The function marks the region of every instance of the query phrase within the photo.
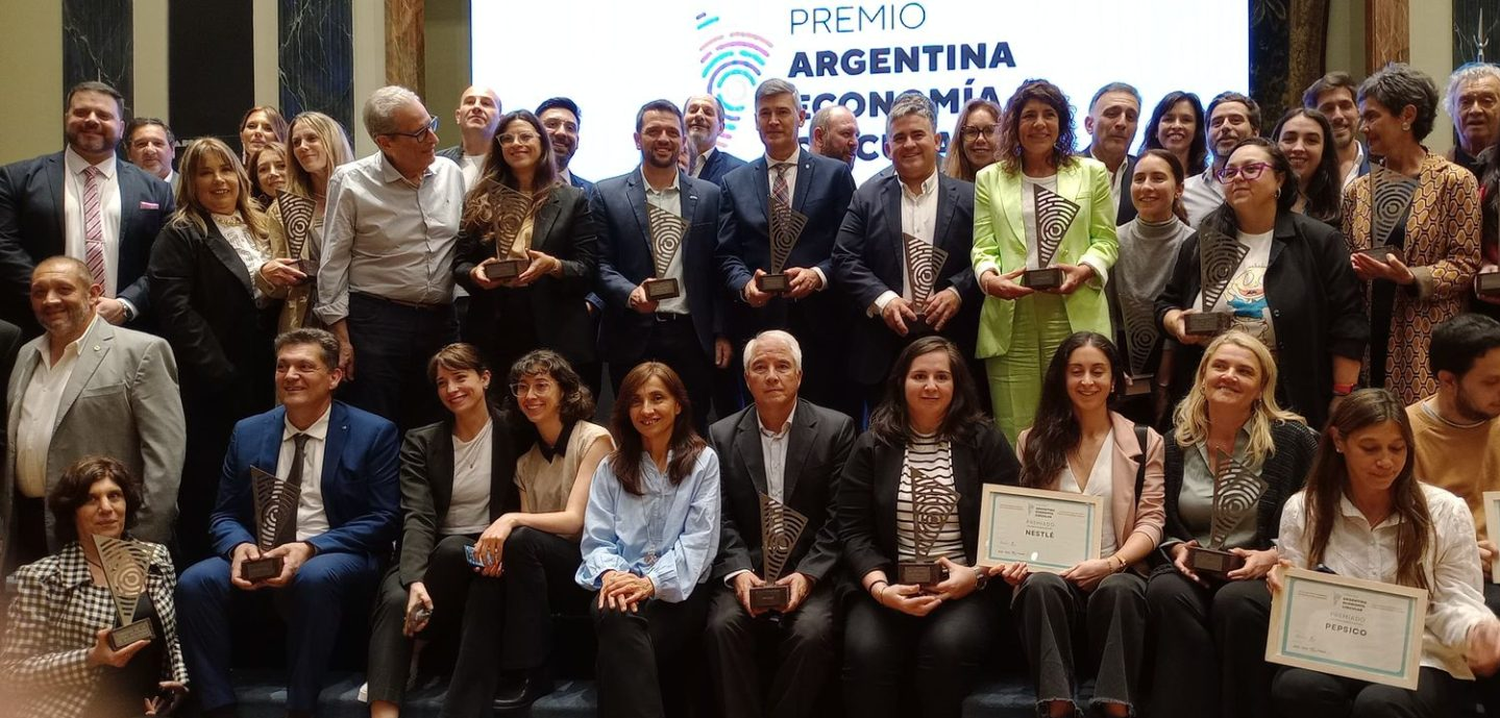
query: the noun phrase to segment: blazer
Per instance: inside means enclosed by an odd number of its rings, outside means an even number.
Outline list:
[[[1137,218],[1137,213],[1130,190],[1134,170],[1139,159],[1137,155],[1127,154],[1125,162],[1121,170],[1123,174],[1121,195],[1116,220],[1116,225],[1123,225]],[[1094,159],[1091,145],[1078,154],[1078,157]]]
[[[460,162],[463,155],[463,145],[461,144],[438,150],[434,155],[446,158],[456,163]]]
[[[595,189],[595,183],[577,176],[569,171],[569,180],[572,187],[582,190],[586,194],[592,194]]]
[[[575,365],[595,361],[595,334],[584,302],[595,281],[597,261],[596,224],[590,212],[587,192],[573,187],[558,185],[552,187],[545,202],[534,212],[532,248],[557,258],[562,261],[562,277],[545,276],[532,283],[535,329],[540,345],[557,351]],[[493,238],[464,229],[458,235],[453,269],[455,281],[470,293],[469,309],[464,322],[464,337],[491,334],[501,306],[497,293],[513,290],[504,287],[491,290],[482,289],[471,280],[470,270],[495,253]]]
[[[1115,217],[1109,191],[1109,174],[1102,164],[1090,158],[1075,158],[1075,162],[1057,170],[1057,193],[1080,205],[1080,210],[1064,236],[1053,262],[1071,264],[1091,264],[1102,276],[1114,264],[1118,253]],[[980,277],[992,269],[1002,274],[1026,266],[1027,247],[1022,204],[1022,173],[1008,173],[1000,162],[981,169],[975,180],[975,225],[972,258],[976,277]],[[1101,276],[1064,297],[1064,304],[1072,331],[1094,331],[1112,337],[1109,313]],[[1015,301],[986,296],[981,311],[976,356],[984,358],[1006,355],[1010,347]]]
[[[655,318],[629,308],[629,294],[646,279],[655,276],[649,221],[647,213],[645,182],[638,167],[630,173],[598,182],[590,200],[591,212],[598,226],[599,252],[597,294],[605,300],[601,344],[606,361],[630,367],[639,362],[645,350],[643,339],[650,331]],[[694,180],[680,171],[678,176],[682,216],[690,225],[680,248],[684,285],[689,312],[701,350],[712,359],[715,337],[723,335],[724,291],[715,257],[720,198],[719,188],[708,181]]]
[[[47,458],[46,484],[49,491],[56,486],[64,469],[87,455],[108,455],[122,462],[133,474],[143,479],[143,501],[133,533],[137,538],[165,544],[172,538],[178,490],[183,464],[185,423],[178,386],[176,361],[167,342],[159,337],[112,325],[96,316],[61,395]],[[10,531],[17,461],[17,435],[24,395],[44,351],[50,351],[45,333],[21,346],[9,383],[6,462],[4,475],[0,479],[0,525]],[[53,518],[49,511],[45,516],[49,550],[60,549],[53,538]]]
[[[311,198],[285,191],[280,193],[268,212],[272,226],[269,251],[271,257],[311,260],[315,269],[310,273],[308,283],[291,288],[274,286],[256,273],[253,279],[265,295],[282,300],[280,314],[275,329],[277,334],[299,328],[319,325],[312,312],[316,288],[316,249],[320,241],[313,228],[317,203]]]
[[[856,428],[850,417],[798,399],[787,441],[786,462],[783,477],[784,504],[809,519],[787,560],[782,576],[798,571],[820,581],[830,574],[840,559],[841,548],[835,516],[839,478],[854,443]],[[718,553],[711,575],[720,580],[745,569],[762,577],[763,555],[759,495],[768,492],[758,414],[753,405],[716,422],[710,428],[710,443],[720,458],[722,528]]]
[[[747,164],[744,160],[730,154],[721,149],[716,148],[699,172],[697,179],[718,185],[722,179],[727,173]]]
[[[331,407],[320,484],[329,530],[308,540],[318,553],[346,553],[379,556],[387,555],[396,536],[399,513],[398,464],[397,460],[399,433],[392,422],[335,400]],[[280,405],[270,411],[241,420],[234,428],[221,475],[216,508],[210,519],[210,530],[215,552],[227,560],[238,544],[255,542],[254,506],[249,468],[276,471],[285,424],[286,409]]]
[[[88,650],[95,644],[97,630],[115,627],[118,620],[116,606],[107,589],[95,588],[81,544],[74,540],[58,552],[20,568],[14,575],[16,589],[0,653],[0,685],[9,699],[0,706],[0,716],[71,718],[81,716],[93,697],[102,672],[86,663]],[[176,580],[169,552],[164,545],[148,543],[149,560],[145,588],[159,620],[162,662],[157,673],[159,680],[188,681],[188,676],[177,632],[174,597]]]
[[[905,453],[905,444],[887,444],[868,430],[856,439],[840,481],[837,504],[840,535],[844,543],[844,557],[856,582],[875,569],[892,570],[897,559],[896,500]],[[965,554],[970,566],[975,562],[978,538],[981,490],[984,483],[1017,485],[1019,475],[1019,463],[1003,435],[990,422],[971,428],[951,441],[954,482],[959,496],[958,511]]]
[[[878,313],[871,315],[869,310],[886,291],[901,295],[906,285],[904,266],[905,247],[902,224],[902,181],[894,173],[867,181],[858,188],[843,219],[832,255],[837,284],[865,314],[855,322],[850,339],[849,365],[855,381],[867,385],[883,382],[901,349],[917,335],[909,333],[904,339],[891,331]],[[971,261],[974,204],[973,185],[938,173],[936,222],[933,234],[934,246],[949,253],[935,279],[934,293],[951,288],[958,293],[962,302],[958,313],[940,333],[956,343],[965,356],[973,356],[982,296],[976,284]]]
[[[1161,542],[1164,524],[1164,440],[1154,429],[1146,426],[1147,446],[1142,448],[1137,439],[1134,422],[1115,412],[1110,412],[1114,439],[1111,459],[1111,500],[1110,507],[1115,543],[1122,548],[1132,534],[1140,533],[1150,539],[1153,547]],[[1027,428],[1018,435],[1017,455],[1023,457],[1031,429]],[[1140,495],[1136,496],[1136,478],[1144,461],[1145,467]],[[1049,488],[1057,489],[1056,482]]]
[[[1323,223],[1299,214],[1285,212],[1277,217],[1264,283],[1264,296],[1271,310],[1279,366],[1277,395],[1281,404],[1307,418],[1310,426],[1321,427],[1325,421],[1333,390],[1332,355],[1360,359],[1369,340],[1369,325],[1365,314],[1360,285],[1350,266],[1349,252],[1339,231]],[[1168,337],[1163,321],[1168,310],[1191,307],[1201,290],[1198,236],[1196,232],[1182,243],[1171,278],[1155,302],[1157,327]],[[1193,382],[1205,348],[1183,344],[1176,347],[1170,389],[1174,400],[1186,395]]]
[[[0,317],[21,326],[29,337],[41,332],[28,303],[31,274],[36,265],[48,257],[65,254],[65,171],[64,152],[58,152],[0,167]],[[142,316],[150,310],[147,268],[152,242],[175,207],[170,184],[119,158],[116,163],[120,202],[120,228],[118,260],[116,266],[117,296],[131,303]]]

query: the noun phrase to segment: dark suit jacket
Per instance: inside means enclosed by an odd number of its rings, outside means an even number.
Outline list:
[[[402,444],[400,476],[401,506],[404,522],[399,557],[400,582],[404,586],[423,580],[434,548],[439,540],[438,529],[451,504],[454,477],[453,454],[453,423],[451,419],[409,430]],[[519,495],[514,483],[515,455],[510,433],[499,413],[491,407],[492,462],[490,470],[491,484],[489,518],[491,523],[505,513],[520,511]]]
[[[463,146],[460,144],[437,151],[435,156],[444,157],[456,163],[460,162],[463,155]]]
[[[700,171],[697,179],[718,185],[721,179],[729,172],[747,164],[744,160],[729,154],[721,149],[716,149]]]
[[[35,265],[48,257],[65,254],[65,222],[64,152],[58,152],[0,167],[0,317],[18,325],[30,336],[40,332],[29,305],[30,277]],[[130,302],[144,316],[150,309],[147,269],[151,245],[175,207],[171,187],[166,182],[121,159],[116,162],[120,202],[119,258],[116,269],[117,296]]]
[[[598,182],[591,198],[591,212],[598,228],[599,252],[597,294],[605,300],[601,345],[607,362],[631,366],[639,362],[645,348],[643,342],[655,319],[628,307],[629,294],[646,279],[655,276],[644,180],[638,167],[630,173]],[[709,181],[695,180],[679,172],[679,183],[682,217],[691,225],[679,250],[689,314],[702,349],[712,359],[714,338],[723,334],[724,293],[715,258],[720,197],[719,189]]]
[[[321,473],[322,497],[330,530],[307,541],[320,553],[348,553],[386,556],[397,533],[399,513],[398,454],[399,431],[390,421],[335,400],[332,405]],[[235,547],[243,543],[255,543],[254,503],[250,475],[251,466],[276,473],[285,422],[286,408],[281,407],[240,421],[234,429],[220,479],[217,505],[209,523],[215,551],[227,560]]]
[[[588,194],[592,194],[595,189],[595,183],[580,177],[570,172],[569,177],[571,186],[581,190]]]
[[[544,204],[535,212],[532,248],[562,260],[562,277],[544,276],[530,285],[536,336],[542,346],[557,351],[575,365],[595,361],[595,331],[583,302],[595,283],[597,259],[596,226],[590,213],[586,191],[572,187],[554,186]],[[453,271],[456,281],[472,295],[462,334],[467,337],[492,335],[501,305],[497,294],[514,290],[503,287],[488,291],[479,287],[469,278],[472,268],[494,254],[494,242],[468,231],[461,231],[458,237]],[[505,341],[505,337],[493,337],[497,341]]]
[[[838,562],[841,550],[835,517],[838,481],[854,441],[856,428],[850,417],[799,399],[787,441],[786,464],[783,479],[785,505],[807,517],[808,522],[788,558],[781,577],[800,571],[818,581],[826,578]],[[768,491],[757,411],[753,405],[714,423],[710,428],[710,441],[720,460],[722,519],[720,546],[711,575],[720,581],[734,571],[749,570],[763,576],[762,542],[759,495]]]
[[[902,263],[905,251],[901,219],[901,179],[894,174],[870,179],[857,190],[842,223],[833,255],[837,283],[860,310],[868,309],[885,290],[900,295],[907,282]],[[957,343],[964,356],[974,356],[980,308],[984,300],[975,280],[971,257],[974,205],[974,185],[939,174],[934,246],[949,253],[936,278],[934,293],[952,287],[963,300],[958,314],[946,325],[942,334]],[[861,384],[878,384],[885,379],[901,348],[918,336],[912,332],[904,339],[890,330],[878,314],[873,317],[863,314],[852,329],[849,357],[853,378]]]
[[[844,557],[856,582],[870,571],[881,569],[891,572],[897,559],[896,516],[897,494],[904,462],[905,444],[886,444],[872,432],[867,431],[856,440],[841,478],[838,496],[839,531],[844,543]],[[1020,468],[1018,460],[1002,434],[991,423],[967,428],[963,436],[952,439],[952,456],[955,487],[959,494],[958,511],[964,548],[969,565],[973,565],[977,546],[982,485],[987,483],[1017,485]]]
[[[1127,153],[1125,164],[1121,170],[1124,174],[1116,223],[1120,225],[1126,224],[1136,218],[1137,214],[1130,191],[1134,169],[1138,161],[1138,156]],[[1093,158],[1091,146],[1082,151],[1079,156]]]

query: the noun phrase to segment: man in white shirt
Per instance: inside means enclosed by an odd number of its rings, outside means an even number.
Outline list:
[[[461,132],[461,144],[438,151],[437,156],[448,158],[458,164],[463,174],[465,189],[472,188],[481,174],[503,111],[501,101],[494,89],[486,86],[475,85],[466,88],[455,111],[455,120]]]
[[[1326,116],[1333,130],[1333,143],[1338,154],[1343,187],[1347,187],[1357,178],[1369,173],[1369,159],[1362,142],[1358,140],[1359,114],[1356,100],[1358,85],[1348,73],[1340,71],[1328,73],[1310,85],[1303,95],[1304,107],[1317,110]]]
[[[1187,179],[1183,201],[1189,216],[1189,224],[1195,227],[1209,214],[1224,203],[1223,185],[1217,180],[1217,174],[1225,165],[1235,145],[1241,140],[1261,134],[1261,114],[1259,106],[1252,98],[1237,92],[1230,91],[1218,94],[1210,103],[1207,110],[1208,122],[1207,133],[1209,145],[1215,160],[1202,174]]]

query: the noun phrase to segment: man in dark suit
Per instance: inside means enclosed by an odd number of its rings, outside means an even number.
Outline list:
[[[799,398],[801,353],[795,338],[777,329],[759,335],[747,345],[744,374],[755,404],[716,422],[710,430],[711,444],[720,458],[722,515],[721,542],[708,589],[711,593],[705,637],[721,715],[734,718],[814,716],[822,687],[829,683],[836,662],[836,572],[841,549],[833,510],[839,476],[856,436],[852,419]],[[781,577],[768,577],[763,570],[762,494],[807,518],[806,524],[787,555]],[[752,609],[750,589],[772,583],[790,588],[790,603],[779,612]],[[759,662],[761,639],[775,639],[774,661]],[[762,668],[774,671],[767,696],[761,678]]]
[[[491,87],[474,85],[466,88],[455,111],[455,120],[461,132],[460,144],[438,151],[437,156],[448,158],[457,164],[463,172],[465,188],[472,188],[483,171],[483,165],[489,151],[492,140],[498,129],[498,123],[503,111],[501,100]]]
[[[696,423],[701,432],[707,428],[713,366],[727,367],[732,349],[723,328],[723,291],[714,257],[720,198],[719,188],[706,181],[694,180],[680,171],[676,160],[684,141],[683,117],[677,107],[665,99],[646,103],[638,113],[635,140],[643,158],[639,168],[627,174],[599,182],[592,196],[592,212],[599,227],[599,271],[597,292],[605,301],[602,344],[616,391],[630,369],[643,360],[658,360],[672,367],[681,377],[689,393]],[[678,283],[678,296],[652,299],[652,280]]]
[[[1138,90],[1125,82],[1111,82],[1100,88],[1092,98],[1089,114],[1084,118],[1084,128],[1093,139],[1082,155],[1102,162],[1111,175],[1111,196],[1117,208],[1117,224],[1122,225],[1137,217],[1130,191],[1132,177],[1137,158],[1127,153],[1137,131],[1142,100]]]
[[[725,127],[725,112],[722,103],[717,96],[704,94],[689,97],[684,107],[687,135],[695,150],[696,156],[690,173],[691,177],[713,183],[717,185],[725,174],[746,164],[745,161],[718,149],[717,143]]]
[[[252,601],[270,594],[288,626],[289,672],[286,707],[289,716],[312,716],[339,627],[346,609],[360,620],[365,618],[382,556],[389,554],[399,518],[398,459],[399,435],[394,423],[332,399],[340,379],[338,340],[329,331],[300,328],[277,337],[277,392],[282,406],[238,423],[224,462],[216,510],[210,523],[217,556],[199,562],[183,573],[177,594],[181,641],[195,691],[207,716],[234,716],[235,693],[231,684],[230,614],[263,621],[270,600]],[[270,528],[258,522],[251,472],[256,469],[279,476],[279,484],[298,495],[294,510],[281,514],[292,520]],[[241,573],[246,564],[264,558],[281,559],[280,572],[267,580],[247,581]]]
[[[0,317],[21,327],[29,337],[42,332],[30,310],[29,289],[32,271],[44,258],[65,254],[84,261],[105,291],[97,312],[112,324],[121,325],[144,315],[150,306],[146,270],[152,242],[174,208],[171,188],[165,181],[117,158],[115,152],[124,128],[122,95],[105,83],[90,81],[73,86],[67,94],[64,120],[65,150],[0,167]]]
[[[886,151],[893,160],[894,173],[873,178],[858,189],[842,224],[833,255],[836,283],[866,315],[854,324],[847,354],[849,372],[863,389],[867,411],[879,403],[885,380],[901,348],[918,337],[937,332],[955,342],[965,356],[973,358],[982,296],[976,285],[970,257],[973,233],[974,189],[970,183],[948,177],[938,170],[936,111],[930,99],[918,92],[908,92],[895,99],[888,113]],[[978,360],[972,360],[971,373],[983,369]]]
[[[844,370],[845,337],[855,311],[846,297],[833,289],[832,249],[855,187],[848,165],[801,149],[798,138],[806,115],[794,85],[782,79],[769,79],[756,87],[756,126],[767,153],[723,177],[717,259],[734,300],[730,310],[730,335],[738,345],[765,329],[785,329],[797,338],[803,349],[809,399],[821,405],[851,414],[859,412],[860,401]],[[783,266],[773,266],[770,217],[773,201],[806,218]],[[777,294],[759,287],[761,276],[784,273],[786,290]]]
[[[573,186],[584,190],[591,195],[594,190],[594,183],[573,175],[569,168],[571,160],[578,148],[580,135],[581,113],[576,103],[568,97],[554,97],[543,101],[536,110],[536,114],[548,136],[554,151],[554,160],[559,177]]]

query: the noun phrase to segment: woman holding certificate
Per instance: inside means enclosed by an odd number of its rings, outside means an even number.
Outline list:
[[[1124,365],[1115,346],[1103,335],[1081,332],[1066,339],[1049,365],[1035,424],[1020,436],[1021,485],[1028,488],[1084,494],[1102,498],[1099,558],[1083,561],[1059,573],[1031,573],[1025,561],[990,568],[1014,587],[1013,614],[1029,666],[1041,716],[1075,716],[1079,660],[1074,655],[1074,645],[1085,645],[1079,634],[1087,635],[1088,658],[1082,664],[1099,666],[1091,705],[1103,715],[1124,717],[1138,712],[1146,609],[1146,584],[1143,560],[1156,548],[1163,532],[1163,440],[1153,429],[1137,425],[1109,409],[1125,379]]]
[[[1155,641],[1154,685],[1147,715],[1163,718],[1264,718],[1270,715],[1268,690],[1271,674],[1263,659],[1271,599],[1262,579],[1279,558],[1274,543],[1284,502],[1300,488],[1311,464],[1317,439],[1300,417],[1281,408],[1276,396],[1277,366],[1267,348],[1251,335],[1232,329],[1209,344],[1188,395],[1175,409],[1174,430],[1166,436],[1164,475],[1165,531],[1158,562],[1147,587],[1148,633]]]
[[[962,354],[948,339],[928,335],[901,351],[889,377],[883,402],[872,414],[869,430],[855,441],[842,475],[836,503],[845,560],[867,595],[850,597],[845,629],[844,701],[847,715],[871,718],[917,715],[926,718],[956,718],[996,633],[994,605],[981,594],[989,573],[975,566],[981,489],[983,483],[1016,484],[1018,464],[1006,441],[982,413]]]
[[[1493,673],[1500,660],[1500,622],[1484,604],[1472,515],[1464,501],[1448,491],[1419,482],[1414,470],[1413,434],[1404,404],[1387,390],[1369,389],[1352,394],[1337,407],[1322,438],[1306,489],[1288,499],[1280,523],[1279,545],[1284,564],[1353,578],[1417,588],[1428,592],[1426,619],[1420,638],[1421,654],[1417,688],[1410,690],[1293,667],[1281,668],[1273,683],[1272,697],[1279,712],[1288,716],[1411,716],[1435,718],[1459,714],[1457,681]],[[1392,636],[1375,648],[1389,652],[1401,637]],[[1279,575],[1271,575],[1271,590],[1285,590]],[[1354,623],[1375,627],[1361,616],[1352,616]]]

